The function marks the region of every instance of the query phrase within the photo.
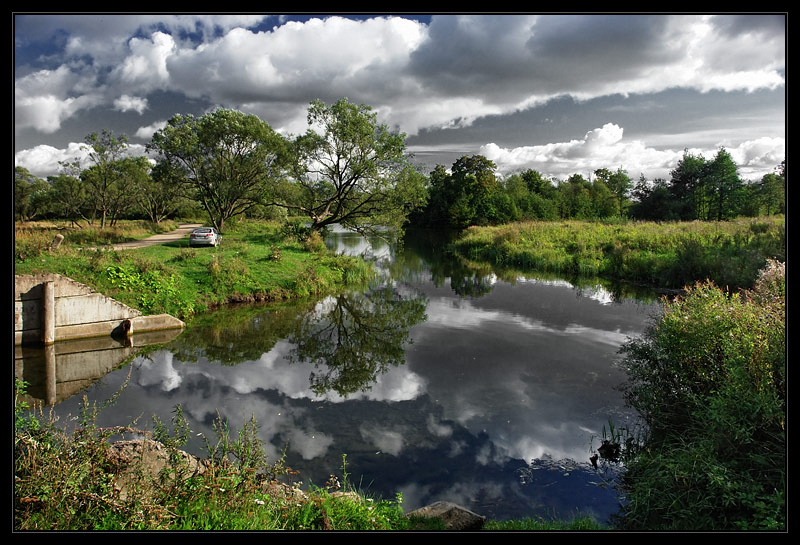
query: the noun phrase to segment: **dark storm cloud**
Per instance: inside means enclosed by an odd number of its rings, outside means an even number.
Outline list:
[[[731,36],[737,36],[742,34],[755,33],[767,36],[785,36],[787,18],[785,14],[766,14],[762,15],[756,14],[735,14],[733,15],[725,15],[715,16],[712,20],[712,24],[722,33]]]
[[[774,107],[776,96],[785,91],[785,31],[780,17],[677,15],[437,15],[426,17],[307,15],[296,17],[253,15],[114,15],[38,14],[15,17],[15,162],[44,173],[35,163],[44,156],[62,157],[90,132],[113,128],[143,142],[174,113],[201,114],[214,106],[253,112],[285,134],[304,132],[308,103],[317,97],[329,103],[343,97],[372,106],[381,121],[407,134],[411,150],[430,159],[443,152],[448,159],[489,146],[500,168],[507,157],[516,168],[522,160],[557,152],[574,159],[575,169],[590,163],[576,160],[581,153],[599,153],[590,135],[602,135],[615,162],[631,144],[642,162],[654,155],[651,143],[630,138],[657,138],[661,149],[680,141],[680,148],[723,144],[735,148],[754,138],[770,138],[759,147],[782,148],[786,108]],[[688,108],[674,101],[676,89],[684,90]],[[719,107],[709,99],[723,92]],[[770,107],[754,106],[762,98]]]
[[[450,17],[433,20],[426,40],[412,54],[408,70],[423,80],[427,88],[446,94],[463,93],[466,88],[472,94],[507,95],[510,99],[521,100],[532,95],[559,95],[592,88],[600,82],[617,81],[639,76],[643,69],[676,61],[684,52],[671,46],[664,38],[669,32],[670,19],[663,16],[608,16],[584,15],[521,16],[504,15],[475,18]]]
[[[526,45],[533,61],[530,67],[536,77],[536,82],[549,93],[572,91],[576,89],[590,89],[599,82],[620,81],[640,76],[642,71],[674,62],[684,54],[665,38],[669,32],[670,19],[657,15],[643,16],[573,16],[567,15],[545,20],[536,25],[535,32]],[[617,92],[627,92],[624,87]]]

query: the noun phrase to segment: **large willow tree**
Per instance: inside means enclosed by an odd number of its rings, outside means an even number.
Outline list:
[[[405,134],[390,131],[387,126],[378,123],[376,116],[369,106],[352,104],[345,98],[330,106],[317,99],[311,103],[307,116],[309,127],[306,133],[299,136],[293,141],[293,180],[281,186],[273,203],[296,211],[308,217],[314,230],[318,230],[330,224],[337,223],[365,234],[373,234],[385,227],[401,228],[410,212],[423,201],[425,178],[410,166],[405,155]]]
[[[266,123],[256,116],[233,110],[220,109],[199,118],[189,115],[176,115],[168,121],[167,126],[154,135],[148,149],[156,152],[181,174],[181,179],[192,188],[207,212],[214,227],[222,231],[226,221],[264,202],[272,191],[272,187],[281,175],[287,159],[285,140]]]

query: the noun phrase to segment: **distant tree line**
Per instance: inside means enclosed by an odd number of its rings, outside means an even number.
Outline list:
[[[144,156],[129,157],[126,153],[128,146],[127,139],[104,130],[100,134],[92,133],[85,138],[90,165],[84,168],[78,161],[60,163],[60,173],[43,180],[36,177],[23,167],[15,167],[14,194],[15,219],[24,221],[36,219],[56,218],[68,220],[77,226],[81,221],[104,228],[115,225],[119,219],[144,218],[156,223],[175,215],[198,214],[198,207],[185,187],[174,178],[173,174],[161,165],[154,165]]]
[[[742,179],[729,153],[723,148],[710,160],[686,151],[668,180],[660,179],[649,181],[642,175],[635,184],[624,169],[597,169],[588,181],[582,174],[573,174],[565,180],[549,179],[536,170],[530,169],[501,178],[496,175],[494,163],[483,156],[464,156],[454,163],[449,172],[441,165],[435,167],[429,177],[427,205],[412,215],[412,223],[429,227],[441,226],[459,229],[472,225],[498,224],[520,220],[540,220],[551,221],[569,219],[592,220],[617,218],[659,221],[725,220],[739,216],[785,214],[785,161],[758,181],[749,182]]]
[[[41,180],[22,167],[15,167],[14,208],[16,220],[57,218],[107,227],[124,218],[144,218],[156,223],[168,218],[206,215],[211,223],[221,231],[229,220],[238,216],[277,218],[290,214],[305,216],[314,230],[336,222],[365,234],[403,225],[456,228],[524,220],[603,219],[618,218],[662,221],[723,220],[738,216],[785,214],[785,162],[758,181],[743,181],[729,153],[722,147],[711,160],[685,151],[668,180],[639,178],[635,184],[625,170],[596,169],[588,178],[576,173],[561,181],[531,169],[500,178],[492,161],[480,155],[462,156],[448,169],[439,164],[426,176],[413,167],[405,148],[405,136],[379,124],[369,106],[352,104],[344,99],[330,105],[314,100],[308,109],[308,132],[295,137],[283,137],[258,117],[233,110],[220,109],[200,117],[176,114],[146,145],[153,159],[130,156],[127,138],[105,131],[89,134],[84,141],[89,165],[63,161],[59,174]]]

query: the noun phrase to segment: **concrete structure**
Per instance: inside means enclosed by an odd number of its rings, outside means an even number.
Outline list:
[[[109,336],[60,341],[55,343],[43,346],[20,345],[15,347],[15,377],[27,382],[26,393],[21,399],[32,407],[53,406],[75,395],[137,355],[143,347],[168,343],[178,336],[182,330],[178,329],[169,329],[137,333],[135,337],[115,338]]]
[[[87,286],[57,274],[44,273],[35,275],[15,275],[15,345],[50,345],[57,341],[81,338],[111,336],[130,337],[136,332],[142,332],[183,328],[185,323],[167,314],[148,316],[143,316],[141,312],[93,290]]]

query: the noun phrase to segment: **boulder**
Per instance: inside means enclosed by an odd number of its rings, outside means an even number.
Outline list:
[[[445,525],[447,530],[459,531],[472,530],[481,530],[487,518],[477,514],[451,502],[440,501],[407,513],[406,517],[435,518],[441,520]]]

